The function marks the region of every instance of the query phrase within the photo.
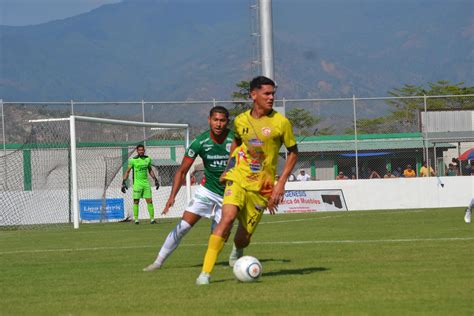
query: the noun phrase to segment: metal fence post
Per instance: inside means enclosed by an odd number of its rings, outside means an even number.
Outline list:
[[[145,117],[145,103],[143,99],[141,100],[142,116],[142,122],[144,123],[146,122]],[[146,129],[147,128],[143,127],[143,144],[146,145]]]
[[[423,149],[424,156],[424,160],[427,164],[427,166],[428,170],[430,169],[430,165],[431,165],[429,157],[428,133],[428,125],[427,104],[427,96],[423,94],[424,109],[425,117],[425,121],[423,125],[422,124],[423,136],[423,141],[424,151]],[[428,172],[430,175],[429,170]]]
[[[2,132],[3,150],[3,154],[4,160],[3,158],[4,164],[4,179],[3,183],[6,189],[8,184],[7,177],[7,173],[8,169],[7,168],[6,149],[6,142],[5,125],[4,106],[3,99],[0,99],[1,110],[2,122]]]
[[[74,115],[74,102],[71,98],[70,102],[71,114],[69,115]]]
[[[356,104],[356,98],[354,94],[352,99],[353,103],[353,107],[354,127],[354,136],[355,154],[356,174],[356,179],[359,179],[359,175],[358,158],[358,146],[357,123]]]

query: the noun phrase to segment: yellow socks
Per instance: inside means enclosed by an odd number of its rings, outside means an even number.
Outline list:
[[[222,237],[215,235],[211,234],[210,238],[209,239],[208,248],[205,255],[204,260],[202,271],[203,272],[207,273],[211,273],[216,262],[217,258],[225,243],[225,239]]]

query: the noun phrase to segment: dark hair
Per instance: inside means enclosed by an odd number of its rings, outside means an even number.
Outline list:
[[[138,148],[142,148],[145,149],[145,146],[142,144],[140,144],[136,146],[136,150],[138,150]]]
[[[213,114],[216,113],[220,113],[225,115],[228,120],[229,118],[229,112],[225,107],[221,106],[214,106],[210,111],[209,115],[211,118]]]
[[[274,87],[276,87],[276,85],[274,81],[264,76],[258,76],[254,78],[253,78],[250,83],[250,87],[249,91],[252,91],[256,89],[260,89],[262,85],[270,85]]]

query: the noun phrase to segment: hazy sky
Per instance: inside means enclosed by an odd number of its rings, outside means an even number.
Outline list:
[[[25,25],[38,24],[54,20],[67,18],[82,13],[87,12],[104,4],[121,2],[121,0],[0,0],[0,25],[21,26]]]

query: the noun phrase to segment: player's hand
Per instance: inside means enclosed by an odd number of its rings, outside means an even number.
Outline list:
[[[277,204],[276,206],[272,199],[270,199],[268,204],[267,207],[268,210],[271,215],[274,215],[278,210]]]
[[[122,193],[126,193],[126,192],[128,188],[127,183],[126,185],[126,180],[123,180],[121,190]]]
[[[219,178],[219,181],[221,184],[225,184],[226,182],[225,178],[226,172],[223,172]]]
[[[273,188],[270,199],[269,198],[268,209],[270,213],[271,214],[275,214],[275,213],[278,209],[278,205],[283,201],[284,195],[284,183],[283,183],[279,181]]]
[[[173,206],[175,201],[174,198],[169,198],[165,205],[165,207],[162,212],[162,213],[160,214],[165,215],[169,212],[169,209]]]
[[[158,190],[160,186],[160,184],[157,178],[156,180],[155,178],[154,183],[155,181],[156,190]]]

